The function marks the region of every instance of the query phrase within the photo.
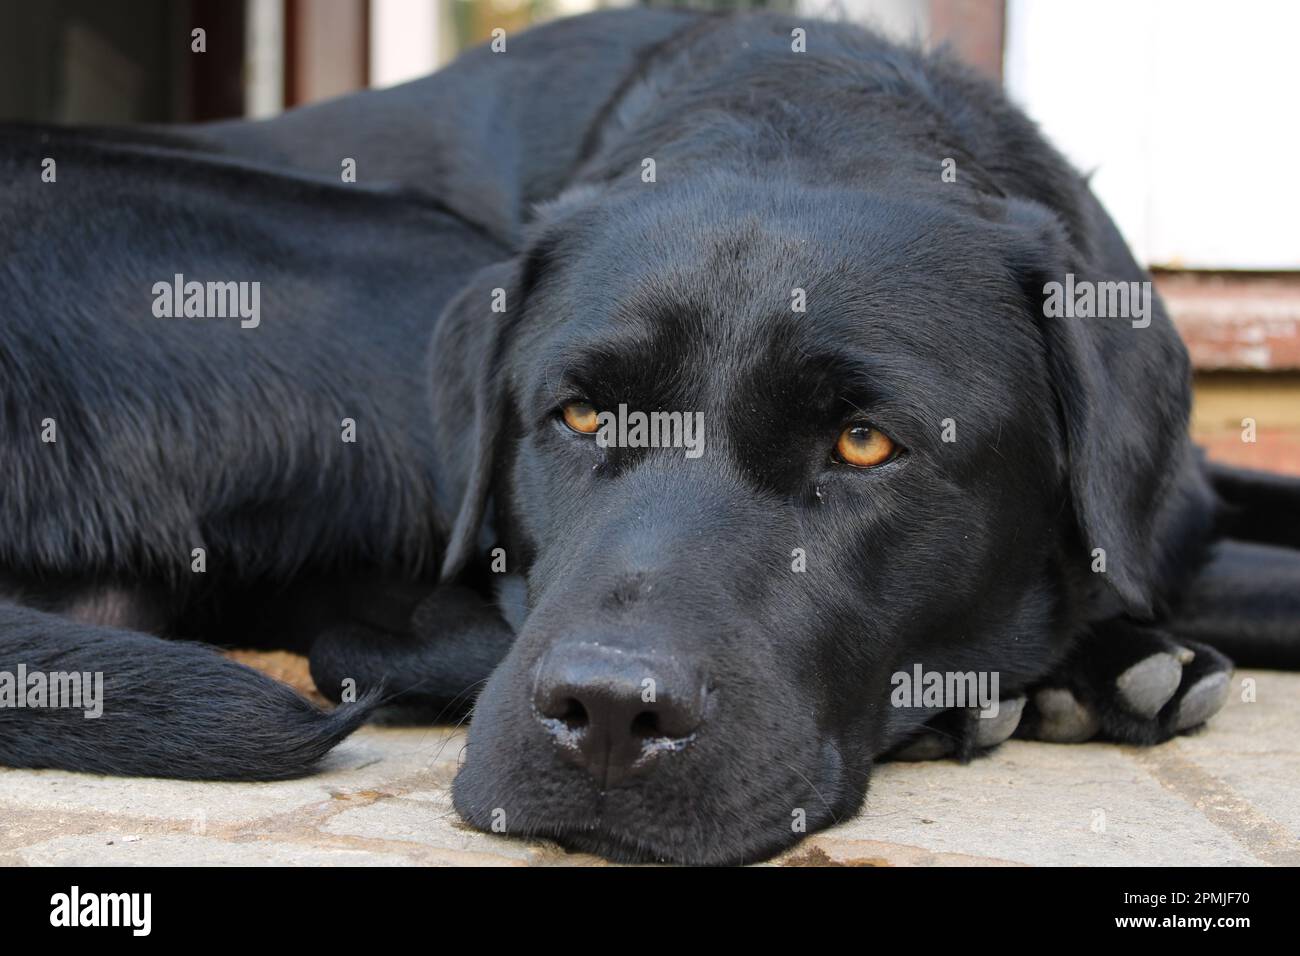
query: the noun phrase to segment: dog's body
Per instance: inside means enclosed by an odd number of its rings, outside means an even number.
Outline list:
[[[480,50],[426,81],[253,123],[129,135],[17,130],[3,134],[5,255],[0,359],[3,387],[0,565],[13,602],[0,605],[0,666],[105,672],[105,717],[0,709],[0,764],[214,778],[300,775],[365,715],[365,705],[322,715],[276,684],[204,650],[104,625],[232,643],[276,642],[308,650],[321,690],[338,700],[353,686],[445,709],[484,681],[456,807],[479,826],[503,809],[510,833],[544,833],[612,855],[707,861],[752,859],[794,840],[792,813],[819,827],[859,805],[872,761],[892,751],[970,754],[1016,731],[963,716],[926,737],[926,709],[890,706],[890,677],[900,671],[997,672],[1011,713],[1028,736],[1155,742],[1202,723],[1223,700],[1228,663],[1201,639],[1252,663],[1296,664],[1300,533],[1269,515],[1299,499],[1294,482],[1223,472],[1212,482],[1187,437],[1187,356],[1160,305],[1141,328],[1123,317],[1070,321],[1043,316],[1043,287],[1068,275],[1093,282],[1146,280],[1086,185],[992,89],[946,61],[902,50],[852,27],[762,16],[727,18],[644,11],[576,18],[512,39],[504,56]],[[569,413],[619,407],[702,415],[710,445],[697,461],[676,450],[597,446]],[[261,279],[263,322],[157,318],[146,291],[179,272],[188,280]],[[830,451],[852,427],[892,445],[889,459],[859,468]],[[486,554],[527,578],[526,609],[501,615]],[[326,182],[351,157],[364,185]],[[58,159],[57,184],[38,180],[44,156]],[[792,49],[792,29],[806,29],[807,53]]]

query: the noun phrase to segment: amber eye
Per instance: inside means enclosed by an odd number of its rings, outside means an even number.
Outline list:
[[[887,461],[894,455],[896,448],[895,443],[884,433],[870,426],[859,425],[846,428],[841,434],[836,445],[836,453],[841,460],[856,467],[867,468],[882,464]]]
[[[585,434],[594,434],[598,429],[598,414],[594,406],[585,402],[570,402],[563,406],[563,417],[567,426],[574,431]]]

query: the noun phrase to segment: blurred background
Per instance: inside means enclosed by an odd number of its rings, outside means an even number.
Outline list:
[[[1079,168],[1091,174],[1094,188],[1157,283],[1191,350],[1198,374],[1194,431],[1215,457],[1244,465],[1300,472],[1300,176],[1293,166],[1300,156],[1300,55],[1300,4],[1277,0],[695,0],[655,3],[712,10],[762,8],[861,22],[899,39],[929,47],[944,45],[1005,89]],[[0,120],[72,122],[176,122],[274,115],[284,109],[368,87],[386,87],[427,74],[500,27],[510,35],[536,22],[610,6],[632,6],[632,0],[0,0]],[[204,30],[205,51],[193,52],[192,30]]]

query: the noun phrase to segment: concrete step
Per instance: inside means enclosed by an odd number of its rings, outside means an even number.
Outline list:
[[[877,768],[862,812],[772,860],[778,865],[922,866],[927,865],[1300,865],[1300,803],[1294,796],[1300,773],[1300,675],[1248,670],[1237,674],[1229,702],[1204,731],[1151,749],[1101,744],[1061,745],[1014,741],[964,767],[951,761],[888,764]],[[62,772],[0,769],[0,865],[600,865],[599,858],[566,852],[553,844],[478,833],[461,824],[450,805],[449,786],[465,743],[463,731],[444,727],[366,727],[334,752],[324,773],[303,780],[261,784],[198,783],[147,779],[125,780]]]

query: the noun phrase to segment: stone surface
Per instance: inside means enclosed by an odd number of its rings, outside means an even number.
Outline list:
[[[1265,672],[1237,673],[1226,709],[1202,732],[1150,750],[1102,744],[1058,745],[1013,741],[966,767],[947,761],[879,766],[862,813],[808,839],[773,862],[787,866],[829,865],[1300,864],[1300,675]],[[59,772],[0,769],[0,864],[411,865],[598,865],[603,861],[546,843],[519,841],[469,830],[453,814],[448,789],[464,744],[463,733],[445,728],[367,727],[337,750],[323,773],[307,780],[268,784],[217,784],[111,779]],[[1252,688],[1255,701],[1241,699]]]

